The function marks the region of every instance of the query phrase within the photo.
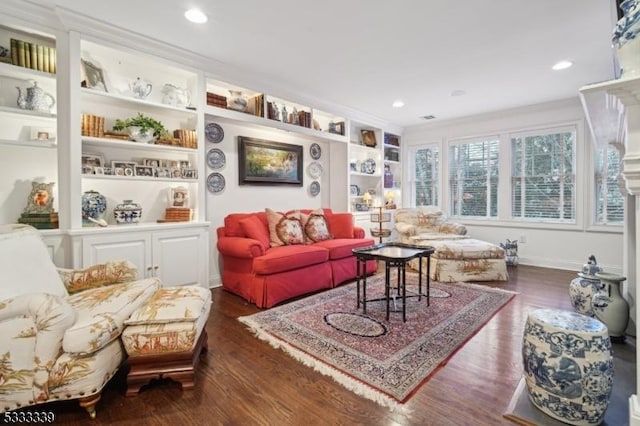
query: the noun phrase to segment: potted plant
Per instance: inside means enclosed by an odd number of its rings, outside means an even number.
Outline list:
[[[122,120],[117,118],[112,130],[117,131],[121,131],[127,129],[131,139],[137,142],[153,142],[155,138],[168,135],[168,131],[164,127],[161,122],[150,117],[148,117],[141,113],[140,113],[135,117]]]

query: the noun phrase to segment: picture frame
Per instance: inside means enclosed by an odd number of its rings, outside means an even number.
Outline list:
[[[192,166],[191,165],[190,161],[186,160],[181,160],[178,162],[179,166],[178,167],[182,169],[188,169]]]
[[[81,59],[82,68],[84,73],[85,78],[83,81],[85,87],[106,92],[108,91],[104,76],[104,72],[101,68],[85,59]]]
[[[150,166],[141,165],[137,165],[135,166],[134,167],[134,175],[137,176],[150,177],[154,177],[154,168]]]
[[[189,207],[189,189],[183,186],[173,187],[170,190],[170,207],[187,208]]]
[[[104,167],[104,157],[100,154],[93,154],[85,153],[87,154],[82,154],[81,159],[81,163],[83,167],[83,171],[85,166],[96,167]]]
[[[102,166],[96,166],[94,167],[93,168],[93,173],[96,175],[105,175],[105,168]]]
[[[162,162],[162,166],[171,169],[180,168],[180,162],[177,160],[165,160]]]
[[[45,127],[31,126],[30,129],[30,140],[35,141],[52,142],[56,140],[56,136],[55,129],[51,127]]]
[[[356,203],[355,206],[355,210],[358,212],[368,212],[369,210],[369,205],[365,203]]]
[[[352,184],[351,186],[350,184],[350,195],[355,196],[361,195],[360,194],[360,189],[358,185],[356,185]]]
[[[345,122],[336,122],[335,125],[335,133],[340,135],[344,135],[345,133]]]
[[[288,185],[303,186],[303,146],[240,136],[238,136],[239,180],[239,185]]]
[[[53,191],[54,182],[47,183],[37,182],[32,182],[32,188],[28,198],[27,205],[24,210],[24,213],[29,214],[50,213],[54,212],[53,205],[54,200]]]
[[[158,167],[156,170],[156,176],[159,178],[171,178],[171,169],[166,167]]]
[[[377,144],[376,136],[374,131],[372,130],[365,129],[361,129],[361,136],[362,144],[369,147],[375,147]]]
[[[111,166],[114,170],[114,174],[117,176],[124,176],[131,177],[135,175],[135,168],[139,163],[130,161],[123,160],[112,160]]]
[[[171,168],[170,171],[171,176],[170,177],[174,179],[178,179],[182,178],[182,172],[180,168]]]
[[[156,168],[161,167],[162,165],[162,160],[158,159],[144,159],[142,165],[146,166],[150,166]]]
[[[181,168],[181,177],[185,179],[197,179],[197,169],[193,168]]]

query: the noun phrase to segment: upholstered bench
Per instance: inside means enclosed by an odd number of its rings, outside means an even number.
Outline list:
[[[435,250],[431,257],[430,277],[434,280],[443,282],[474,281],[504,281],[508,279],[508,275],[505,258],[505,253],[503,249],[496,245],[488,242],[470,238],[438,239],[419,237],[413,239],[415,244],[432,246]],[[417,269],[417,265],[410,264],[413,268]]]
[[[130,369],[127,378],[127,396],[136,396],[141,387],[153,379],[169,378],[181,383],[182,389],[192,389],[194,385],[194,372],[201,354],[207,351],[207,333],[205,328],[211,305],[211,294],[210,290],[197,286],[162,287],[142,306],[135,311],[125,323],[126,327],[122,334],[122,340],[128,356],[127,362]]]

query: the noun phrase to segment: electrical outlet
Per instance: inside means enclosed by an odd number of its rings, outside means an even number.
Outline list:
[[[526,241],[526,237],[525,235],[521,235],[519,238],[519,242],[522,243],[526,243],[527,239]]]

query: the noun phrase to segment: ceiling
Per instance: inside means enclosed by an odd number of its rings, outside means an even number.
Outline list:
[[[62,7],[200,54],[255,75],[257,81],[270,81],[271,91],[279,87],[290,93],[360,111],[400,126],[410,126],[426,122],[420,117],[432,114],[439,120],[575,97],[581,85],[614,79],[614,60],[610,40],[615,20],[613,2],[604,0],[428,0],[319,0],[156,0],[152,2],[137,0],[31,0],[36,4]],[[198,7],[208,15],[209,22],[199,25],[189,23],[182,16],[188,7]],[[563,71],[551,71],[552,64],[564,59],[572,61],[575,66]],[[405,102],[404,108],[391,108],[397,98]],[[453,91],[464,91],[462,96],[451,96]],[[247,86],[258,91],[264,88]]]

